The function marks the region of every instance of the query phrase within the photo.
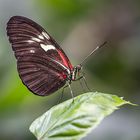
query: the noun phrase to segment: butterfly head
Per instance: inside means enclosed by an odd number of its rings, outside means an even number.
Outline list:
[[[78,72],[81,71],[82,67],[81,63],[80,65],[79,63],[78,65],[73,68]]]

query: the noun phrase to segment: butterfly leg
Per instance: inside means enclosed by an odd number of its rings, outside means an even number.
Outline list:
[[[69,86],[67,85],[63,87],[61,95],[59,100],[57,104],[59,104],[62,100],[64,93],[65,88],[67,88]]]
[[[83,79],[84,82],[86,87],[88,90],[91,91],[91,89],[89,87],[86,81],[86,79],[84,75],[86,74],[83,71],[81,72],[81,76],[76,79],[75,81],[78,81],[79,80],[80,81],[80,84],[82,87],[84,89],[82,85],[81,79]],[[85,91],[85,90],[84,91]]]
[[[81,79],[83,79],[85,85],[88,90],[91,91],[91,90],[88,85],[86,81],[86,79],[84,75],[82,76],[81,76],[74,81],[79,81],[82,88],[85,93],[85,88],[84,90],[83,85]]]
[[[80,85],[82,88],[83,92],[87,92],[86,91],[84,88],[83,84],[81,80],[83,77],[82,78],[78,80],[80,84]]]
[[[74,102],[74,96],[70,83],[68,83],[68,84],[70,91],[73,101],[71,102]]]
[[[90,92],[91,90],[88,85],[85,77],[85,74],[82,68],[81,70],[82,78],[85,84],[86,87]]]
[[[91,90],[88,85],[86,79],[84,75],[83,78],[82,78],[88,90],[91,91]]]

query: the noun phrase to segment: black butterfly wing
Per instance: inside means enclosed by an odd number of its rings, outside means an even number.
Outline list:
[[[52,93],[63,86],[64,86],[65,83],[68,75],[72,69],[72,66],[69,60],[63,51],[51,36],[39,25],[33,21],[27,18],[19,16],[15,16],[11,18],[7,24],[7,35],[9,36],[9,40],[11,44],[17,60],[17,65],[19,74],[24,84],[34,93],[38,95],[43,96],[48,95]]]
[[[9,40],[12,44],[12,47],[15,53],[15,57],[19,57],[26,54],[24,53],[30,53],[29,49],[34,51],[30,51],[33,52],[37,53],[38,52],[42,54],[42,52],[46,54],[55,60],[56,60],[67,67],[68,68],[72,70],[73,67],[72,66],[68,58],[65,54],[63,50],[61,48],[51,36],[39,25],[30,19],[20,16],[15,16],[11,18],[7,24],[7,35],[9,36]]]
[[[22,57],[17,61],[18,63],[18,68],[19,74],[23,82],[28,88],[30,90],[34,93],[41,96],[45,96],[50,94],[56,91],[60,88],[65,85],[66,81],[65,77],[63,76],[67,75],[67,71],[62,67],[54,61],[53,62],[50,58],[42,56],[38,56],[32,55],[34,56],[26,55],[26,57]]]

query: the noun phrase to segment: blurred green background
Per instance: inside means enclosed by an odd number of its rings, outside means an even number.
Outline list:
[[[61,90],[51,96],[45,97],[39,97],[30,93],[20,80],[16,68],[16,61],[6,35],[6,24],[10,17],[17,15],[25,16],[32,19],[44,27],[56,40],[64,50],[70,59],[73,65],[80,63],[83,58],[95,47],[108,40],[107,46],[101,49],[95,55],[94,54],[84,66],[87,81],[90,88],[102,92],[116,94],[124,97],[134,103],[140,104],[140,0],[29,0],[0,0],[0,76],[0,140],[7,140],[11,139],[16,140],[35,140],[35,137],[30,133],[28,129],[32,121],[41,115],[51,107],[57,103],[61,95]],[[139,107],[124,106],[121,110],[117,111],[112,115],[105,119],[98,128],[97,128],[84,139],[85,140],[140,140],[140,111]],[[74,82],[71,87],[76,95],[83,93],[78,82]],[[63,100],[71,98],[69,90],[67,88]]]

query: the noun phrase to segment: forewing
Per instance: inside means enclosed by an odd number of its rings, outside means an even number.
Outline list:
[[[15,16],[11,18],[7,24],[7,35],[9,36],[9,40],[15,53],[16,58],[18,59],[18,58],[26,55],[27,54],[31,54],[35,53],[39,55],[46,55],[59,62],[69,69],[72,70],[72,66],[68,58],[65,54],[63,50],[61,48],[51,36],[39,25],[33,21],[25,17],[17,16]]]

